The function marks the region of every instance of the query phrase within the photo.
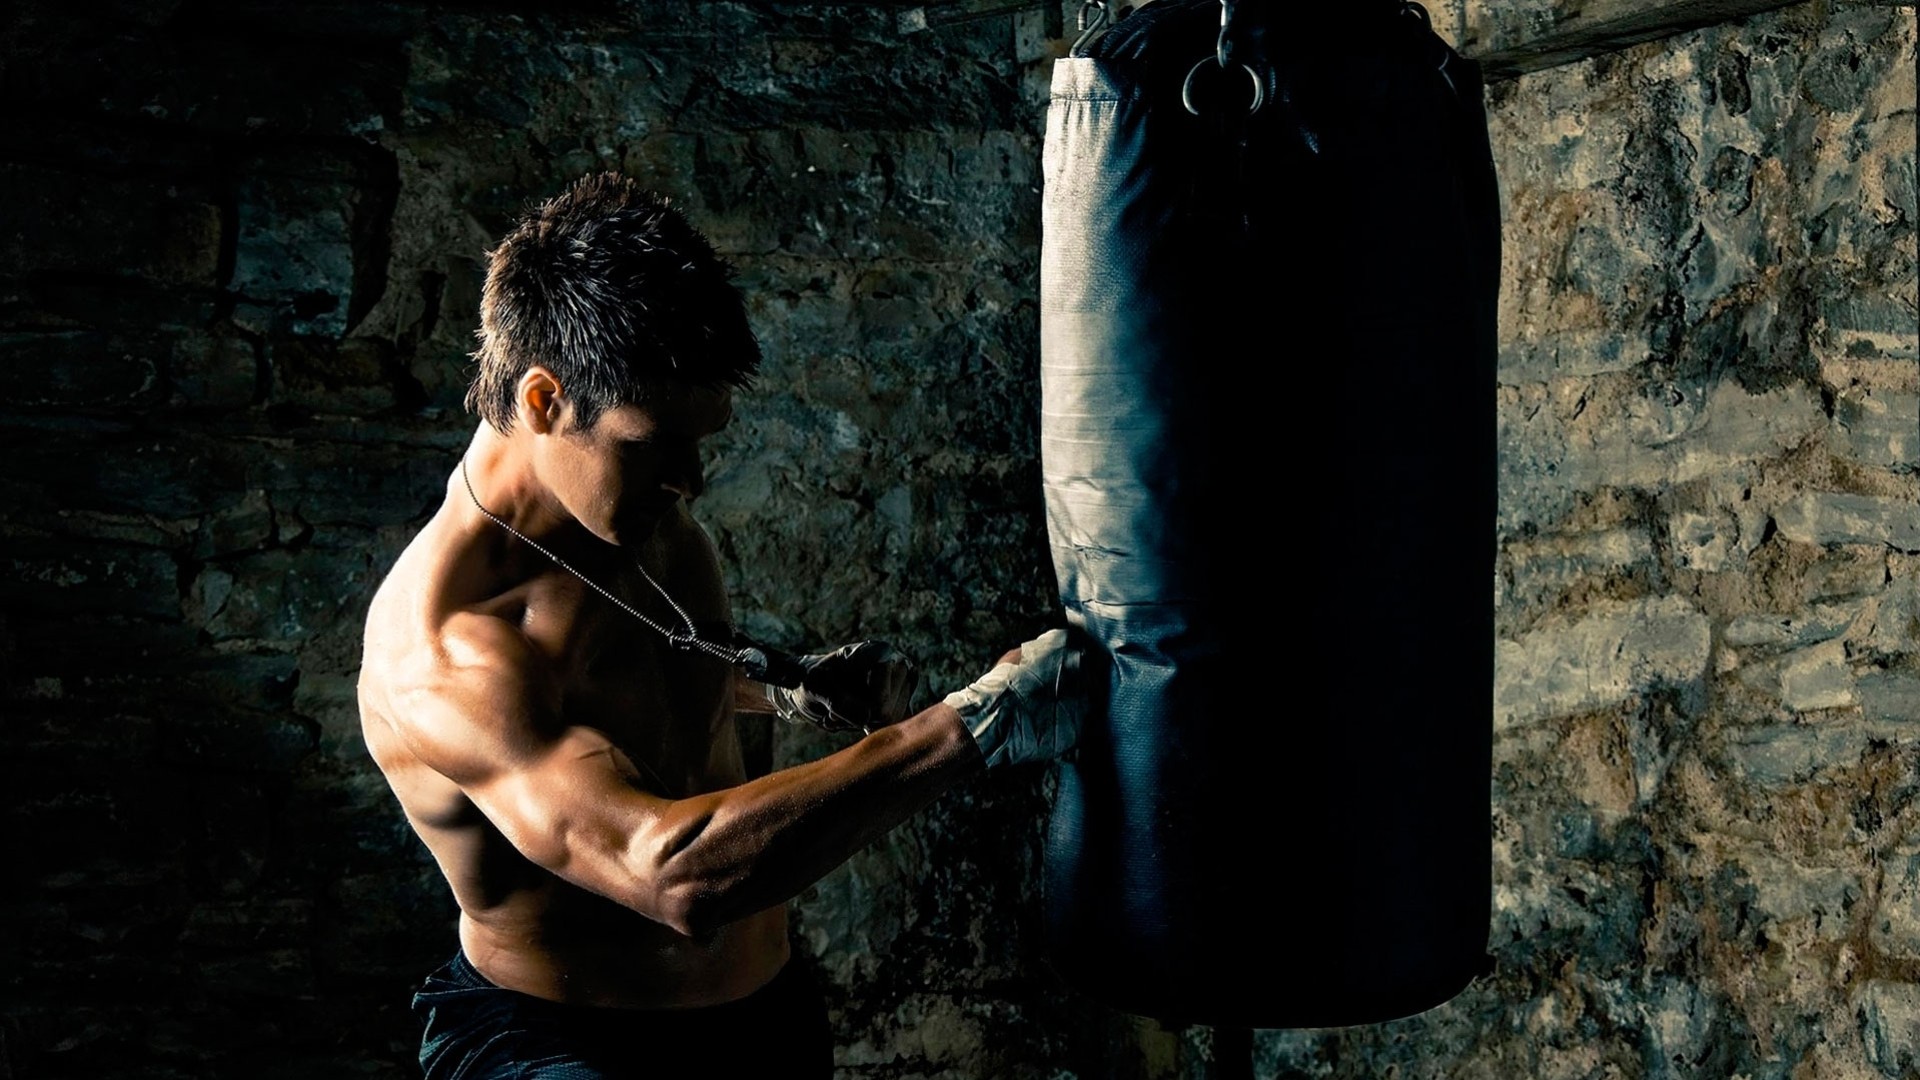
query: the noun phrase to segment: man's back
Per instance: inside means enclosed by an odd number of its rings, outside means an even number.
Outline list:
[[[632,1008],[709,1005],[741,998],[766,983],[789,957],[784,906],[776,905],[695,938],[577,884],[532,859],[468,792],[491,765],[488,748],[542,745],[554,757],[593,758],[632,787],[669,800],[730,787],[746,780],[733,721],[735,672],[724,660],[670,647],[662,636],[545,558],[528,563],[525,548],[492,523],[459,510],[468,495],[455,476],[447,503],[405,549],[371,602],[359,684],[365,742],[415,829],[435,856],[461,907],[461,948],[481,974],[497,985],[553,1001]],[[680,504],[637,552],[645,567],[703,627],[727,622],[727,602],[712,544]],[[608,564],[587,576],[648,616],[672,626],[679,618],[636,570]],[[423,747],[460,748],[428,763]],[[530,711],[508,707],[521,695],[544,706]],[[566,800],[566,792],[544,791],[540,797]]]

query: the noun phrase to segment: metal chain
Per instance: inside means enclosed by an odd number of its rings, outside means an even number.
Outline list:
[[[478,500],[467,471],[467,462],[464,454],[461,461],[463,479],[475,506],[486,516],[569,572],[621,608],[666,638],[670,644],[678,648],[692,648],[737,665],[748,659],[748,651],[707,641],[699,637],[695,623],[687,613],[645,569],[636,557],[633,564],[641,575],[661,596],[686,625],[686,634],[676,633],[623,601],[575,570],[562,559],[521,533],[504,520],[487,510]]]

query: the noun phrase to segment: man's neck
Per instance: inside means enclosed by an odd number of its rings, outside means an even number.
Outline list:
[[[590,577],[620,563],[618,550],[591,533],[564,510],[534,475],[527,453],[517,440],[499,434],[484,422],[451,476],[447,495],[456,529],[479,539],[498,555],[495,561],[515,568],[515,576],[526,576],[553,565],[552,558],[530,545],[536,545]]]

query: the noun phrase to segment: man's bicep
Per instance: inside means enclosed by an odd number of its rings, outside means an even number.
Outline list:
[[[571,727],[513,767],[493,771],[484,779],[461,785],[464,792],[523,856],[565,880],[656,918],[660,917],[652,848],[670,801],[643,789],[633,764],[603,733],[589,727]]]
[[[559,713],[560,697],[542,658],[511,627],[502,623],[505,633],[471,624],[447,644],[440,670],[402,696],[402,736],[420,761],[454,782],[524,857],[574,884],[659,918],[649,871],[654,837],[670,802],[640,786],[640,774],[633,762],[598,729],[567,724]]]

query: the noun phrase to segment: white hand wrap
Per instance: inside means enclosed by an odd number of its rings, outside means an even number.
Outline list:
[[[1077,739],[1085,710],[1084,693],[1077,677],[1081,652],[1070,646],[1067,631],[1055,628],[1022,645],[1019,662],[999,664],[969,686],[946,696],[944,702],[960,713],[990,769],[1014,764],[1055,758],[1070,749]]]

